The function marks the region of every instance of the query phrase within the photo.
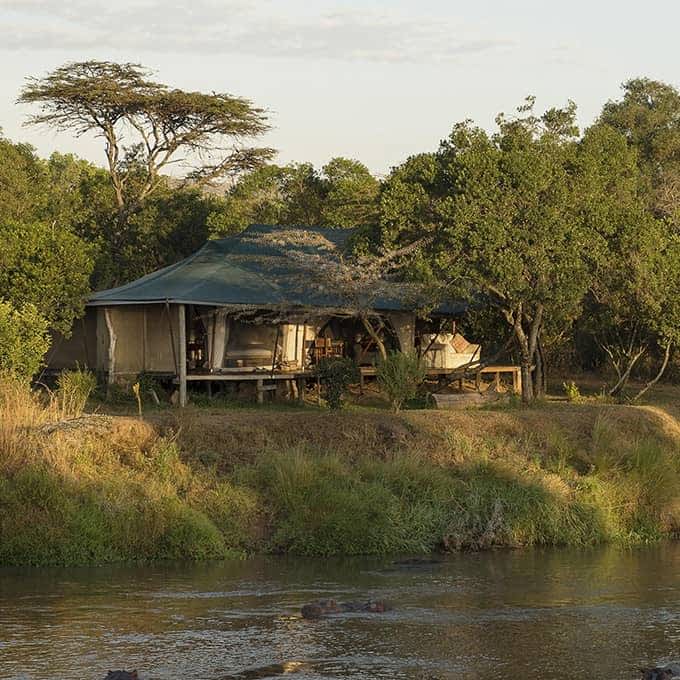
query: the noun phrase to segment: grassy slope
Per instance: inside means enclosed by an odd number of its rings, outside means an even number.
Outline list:
[[[455,412],[409,411],[398,416],[369,411],[334,414],[311,409],[283,411],[262,409],[159,411],[143,421],[128,416],[98,416],[75,426],[48,431],[43,424],[55,418],[23,394],[3,397],[0,389],[0,564],[66,564],[177,558],[206,559],[265,551],[279,551],[310,555],[405,552],[534,544],[587,544],[612,540],[637,542],[656,539],[680,528],[680,424],[660,407],[554,404],[536,408]]]

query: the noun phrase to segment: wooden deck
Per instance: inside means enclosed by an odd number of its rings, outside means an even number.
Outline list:
[[[210,385],[216,382],[256,382],[257,403],[263,403],[265,393],[276,389],[277,381],[290,381],[293,385],[298,399],[302,400],[306,381],[317,378],[313,370],[284,371],[278,370],[272,371],[260,369],[245,370],[241,369],[226,369],[219,372],[211,373],[188,373],[184,378],[186,382],[204,382]],[[513,390],[517,394],[521,393],[521,374],[519,366],[503,365],[497,366],[487,366],[476,372],[478,383],[483,375],[494,375],[497,382],[504,373],[512,376]],[[448,377],[453,381],[458,381],[462,391],[463,379],[460,369],[452,369],[432,368],[427,370],[427,376],[443,378]],[[360,367],[362,389],[366,377],[375,376],[377,372],[375,367]],[[181,377],[176,377],[175,382],[181,385]],[[469,373],[476,373],[473,369]]]
[[[509,374],[512,379],[514,393],[520,394],[522,390],[521,370],[519,366],[507,365],[495,365],[493,366],[486,366],[479,370],[472,368],[468,368],[466,372],[476,374],[478,385],[482,375],[494,375],[497,382],[500,382],[502,374]],[[464,378],[462,374],[465,367],[461,367],[453,369],[432,368],[427,370],[427,375],[431,377],[444,377],[449,376],[452,381],[459,381],[461,388]],[[364,376],[376,376],[376,369],[373,367],[361,367],[362,384]]]

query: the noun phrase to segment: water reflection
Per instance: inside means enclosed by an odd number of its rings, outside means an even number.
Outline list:
[[[185,678],[212,680],[257,680],[261,678],[528,678],[635,678],[637,666],[680,658],[680,544],[669,544],[648,549],[547,550],[511,551],[454,556],[433,564],[395,564],[388,560],[366,559],[334,560],[264,559],[240,563],[56,570],[0,570],[0,677],[38,680],[57,678],[103,678],[110,668],[137,668],[144,680]],[[350,613],[311,622],[299,617],[300,605],[319,598],[389,600],[396,608],[384,614]]]

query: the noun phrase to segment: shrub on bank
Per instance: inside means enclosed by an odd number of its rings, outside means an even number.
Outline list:
[[[326,393],[326,399],[330,408],[335,410],[342,409],[343,399],[350,385],[358,381],[360,377],[359,369],[356,363],[352,359],[331,357],[321,359],[318,364],[317,371],[320,380],[325,387]]]
[[[45,354],[49,347],[48,322],[37,310],[33,305],[27,304],[20,308],[16,308],[9,303],[0,299],[0,371],[13,374],[28,381],[39,370]]]
[[[399,352],[392,352],[379,362],[376,374],[378,383],[383,391],[387,396],[395,412],[399,411],[405,403],[415,398],[427,375],[426,367],[420,357],[414,354]]]

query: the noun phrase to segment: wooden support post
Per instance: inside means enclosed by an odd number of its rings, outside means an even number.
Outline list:
[[[513,389],[516,395],[521,395],[522,391],[522,384],[521,369],[515,368],[512,373],[513,379]]]
[[[107,355],[107,397],[111,397],[111,391],[112,387],[115,382],[115,362],[117,338],[112,321],[109,308],[105,306],[104,311],[104,316],[109,336],[109,339]]]
[[[178,306],[178,321],[179,327],[178,337],[179,345],[178,350],[179,406],[183,409],[187,404],[187,361],[186,354],[187,350],[186,331],[186,317],[185,306],[182,304]]]
[[[305,386],[305,377],[297,377],[297,392],[298,390],[297,398],[300,403],[304,404]]]
[[[149,369],[147,358],[148,351],[147,330],[147,309],[145,305],[142,308],[143,321],[142,328],[142,348],[143,370],[146,371]]]
[[[257,404],[264,404],[264,383],[263,379],[259,378],[256,383],[257,397]]]

